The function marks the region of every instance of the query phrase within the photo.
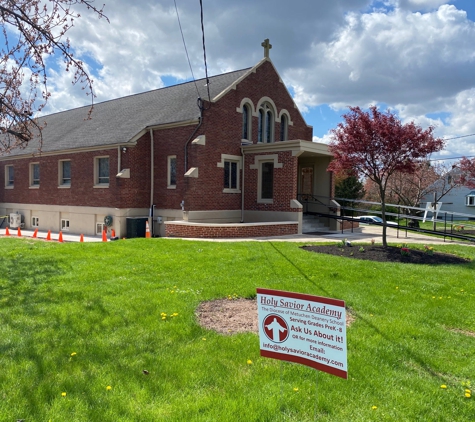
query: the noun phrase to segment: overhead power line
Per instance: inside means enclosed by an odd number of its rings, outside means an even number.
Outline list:
[[[464,135],[450,138],[441,138],[444,140],[451,140],[463,138],[473,136],[475,136],[475,133],[473,134]]]
[[[210,103],[211,101],[210,96],[209,83],[206,54],[205,41],[204,25],[203,10],[202,0],[200,0],[201,18],[202,39],[203,47],[204,59],[204,63],[206,80],[206,84],[208,95],[208,99]]]
[[[175,8],[179,26],[185,51],[190,69],[193,81],[194,82],[198,97],[200,97],[199,91],[197,86],[192,67],[191,63],[187,49],[183,32],[176,2],[176,0],[174,0]]]

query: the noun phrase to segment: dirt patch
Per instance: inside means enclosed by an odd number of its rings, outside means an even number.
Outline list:
[[[217,300],[202,302],[196,310],[196,315],[201,326],[218,332],[219,333],[228,335],[237,333],[248,332],[258,333],[258,324],[257,303],[255,299],[221,299]]]
[[[448,328],[448,331],[455,332],[453,333],[461,334],[466,336],[475,337],[475,332],[467,330],[465,330],[454,328]]]
[[[219,299],[217,300],[202,302],[196,310],[196,316],[201,326],[208,329],[213,330],[221,334],[228,335],[245,332],[249,332],[258,333],[258,316],[256,299]],[[355,319],[353,315],[347,309],[346,316],[346,325],[349,326]]]

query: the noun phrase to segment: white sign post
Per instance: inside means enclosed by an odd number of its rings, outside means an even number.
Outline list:
[[[342,378],[347,379],[346,315],[345,303],[341,300],[291,292],[258,288],[257,295],[260,347],[261,356],[303,364],[318,370],[326,372]]]

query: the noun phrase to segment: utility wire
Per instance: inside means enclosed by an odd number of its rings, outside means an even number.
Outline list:
[[[179,16],[176,0],[174,0],[175,8],[178,21],[181,34],[184,47],[188,62],[190,69],[197,93],[199,99],[200,96],[197,84],[194,75],[192,67],[187,49],[183,32]]]
[[[202,38],[203,47],[204,59],[205,73],[206,79],[206,83],[208,95],[208,99],[210,103],[211,102],[210,95],[209,82],[207,66],[206,54],[205,41],[204,24],[203,13],[203,9],[202,0],[200,0],[201,18]]]
[[[475,156],[462,156],[458,157],[442,158],[432,159],[427,160],[429,161],[445,161],[458,159],[465,158],[474,158]]]
[[[441,138],[444,140],[451,140],[463,138],[473,136],[475,136],[475,133],[473,134],[464,135],[450,138]]]

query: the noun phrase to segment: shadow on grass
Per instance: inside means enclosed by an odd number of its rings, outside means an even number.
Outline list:
[[[399,343],[392,338],[384,331],[382,331],[366,318],[357,312],[353,306],[350,313],[356,318],[360,320],[391,344],[395,345],[405,352],[406,355],[420,366],[425,372],[431,376],[439,379],[443,379],[443,377],[432,369],[420,356],[411,349]],[[277,248],[273,242],[268,243],[273,247],[276,252],[300,273],[305,279],[323,292],[327,297],[331,297],[331,294],[321,286],[316,284],[312,279],[308,277],[306,273],[293,262]]]
[[[59,266],[58,259],[24,255],[21,254],[13,258],[0,257],[0,268],[2,268],[2,273],[0,276],[0,297],[3,299],[2,306],[8,305],[17,306],[21,303],[27,303],[29,299],[33,299],[34,295],[37,291],[39,286],[44,286],[48,284],[52,277],[58,276],[64,272]]]

